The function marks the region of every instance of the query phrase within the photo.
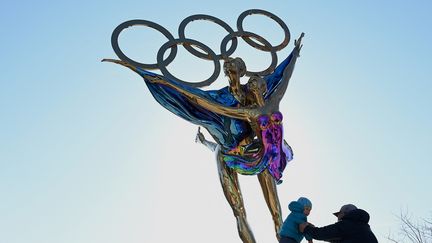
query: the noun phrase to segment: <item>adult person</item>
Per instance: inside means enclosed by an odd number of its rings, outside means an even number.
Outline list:
[[[314,239],[327,241],[337,243],[378,243],[377,239],[373,233],[368,223],[370,218],[369,214],[364,210],[358,208],[352,204],[348,204],[343,206],[342,206],[340,210],[333,214],[338,217],[338,222],[324,227],[316,227],[308,223],[304,223],[299,226],[299,231],[310,236]]]

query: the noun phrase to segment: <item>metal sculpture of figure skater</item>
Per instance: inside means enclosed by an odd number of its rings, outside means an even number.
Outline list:
[[[281,209],[277,194],[276,184],[281,183],[282,173],[288,161],[292,159],[292,150],[283,139],[282,115],[279,111],[279,104],[286,90],[302,45],[301,40],[304,34],[296,41],[294,49],[288,57],[276,68],[275,52],[285,47],[288,43],[290,38],[288,28],[277,16],[262,10],[247,10],[239,16],[237,24],[240,30],[235,32],[222,21],[212,16],[204,15],[196,15],[188,17],[180,24],[179,31],[180,39],[175,39],[162,27],[152,22],[141,20],[129,21],[119,25],[113,33],[112,41],[115,52],[123,60],[104,59],[130,68],[144,78],[146,84],[156,101],[173,113],[197,125],[202,126],[211,134],[216,143],[210,142],[199,132],[196,139],[201,142],[217,153],[217,162],[220,179],[225,196],[231,207],[236,218],[239,235],[243,242],[248,243],[256,242],[247,221],[245,209],[238,181],[237,174],[252,175],[257,175],[267,204],[273,218],[277,236],[282,223]],[[201,58],[215,61],[215,73],[219,72],[218,60],[224,59],[223,70],[228,77],[230,85],[222,89],[205,91],[198,88],[211,84],[218,77],[214,73],[210,79],[200,82],[190,83],[176,78],[167,71],[166,65],[174,59],[177,44],[181,44],[191,53]],[[118,46],[117,39],[121,30],[134,25],[144,25],[161,31],[170,40],[158,51],[158,64],[144,64],[133,61],[124,55]],[[194,20],[209,20],[224,27],[230,34],[221,42],[221,55],[216,55],[211,49],[199,42],[184,37],[184,29],[186,24]],[[242,30],[242,20],[249,14],[263,14],[276,20],[285,32],[285,40],[279,45],[274,47],[263,38],[253,33]],[[272,64],[266,70],[259,72],[249,72],[241,58],[234,58],[228,57],[233,53],[237,43],[236,37],[241,37],[249,44],[256,48],[272,54]],[[245,85],[240,85],[240,76],[250,76],[249,82]],[[148,71],[145,69],[158,69],[162,70],[163,76]],[[171,54],[163,61],[163,53],[171,47]],[[233,41],[230,49],[226,51],[226,46],[229,40]],[[196,46],[207,53],[206,55],[191,46]],[[251,38],[259,41],[262,45],[257,44]]]

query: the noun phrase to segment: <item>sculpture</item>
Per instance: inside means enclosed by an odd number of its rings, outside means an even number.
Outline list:
[[[205,144],[217,153],[217,160],[220,179],[225,196],[231,207],[236,218],[239,235],[243,242],[249,243],[256,242],[247,221],[237,174],[257,175],[269,209],[272,215],[277,236],[282,223],[281,211],[275,184],[281,183],[282,173],[288,161],[292,160],[292,150],[283,139],[282,115],[279,111],[279,104],[287,87],[302,46],[301,41],[303,34],[295,42],[295,47],[289,56],[277,67],[276,51],[280,50],[288,44],[290,36],[287,26],[276,16],[264,10],[253,9],[243,12],[239,17],[237,23],[238,31],[234,32],[226,23],[212,16],[206,15],[193,15],[183,20],[179,27],[179,39],[174,39],[170,33],[158,24],[144,20],[132,20],[119,25],[114,31],[112,37],[113,49],[121,60],[107,59],[102,60],[113,62],[129,68],[144,78],[146,84],[156,101],[173,113],[195,124],[206,128],[216,142],[207,141],[199,131],[196,139]],[[158,30],[170,40],[160,47],[157,57],[157,64],[143,64],[128,58],[118,47],[118,38],[122,30],[135,25],[144,25]],[[215,65],[215,71],[209,79],[193,83],[180,80],[169,73],[166,67],[175,57],[178,44],[182,44],[189,52],[203,59],[212,60]],[[185,38],[184,31],[187,24],[195,20],[209,20],[220,25],[230,33],[221,42],[221,54],[217,55],[209,48],[198,41]],[[262,14],[275,20],[285,32],[285,39],[279,46],[273,46],[259,35],[243,30],[242,23],[245,17],[252,14]],[[237,37],[242,37],[247,43],[256,48],[271,53],[273,63],[266,69],[259,72],[248,71],[242,59],[230,57],[237,45]],[[219,60],[224,60],[223,69],[229,80],[229,86],[216,90],[203,90],[199,87],[207,86],[216,80],[220,70]],[[240,85],[240,78],[245,75],[251,77],[246,85]],[[151,69],[161,69],[163,76],[147,71]],[[171,54],[163,61],[164,52],[171,47]],[[232,44],[227,51],[227,45],[230,40]],[[192,46],[198,47],[206,53],[199,51]],[[258,40],[260,44],[251,39]]]

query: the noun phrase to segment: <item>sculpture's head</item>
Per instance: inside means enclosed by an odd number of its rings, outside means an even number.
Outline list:
[[[246,85],[248,95],[253,101],[255,103],[259,106],[264,106],[265,102],[264,99],[264,95],[267,90],[267,86],[265,80],[262,78],[258,76],[251,76]]]
[[[241,58],[234,58],[228,57],[224,62],[223,68],[225,75],[233,75],[238,74],[239,77],[241,77],[245,75],[246,71],[246,66],[244,62]]]
[[[262,96],[267,90],[267,88],[266,81],[262,78],[258,76],[251,76],[247,83],[247,90],[252,93],[256,96]]]

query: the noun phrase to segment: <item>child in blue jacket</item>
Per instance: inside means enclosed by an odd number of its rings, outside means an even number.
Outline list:
[[[312,238],[307,235],[303,235],[299,230],[299,225],[302,223],[307,222],[307,216],[309,215],[312,208],[312,204],[310,200],[304,197],[300,197],[297,201],[292,201],[288,207],[291,212],[285,220],[279,233],[280,237],[280,243],[297,243],[301,242],[304,236],[310,243],[312,243]]]

